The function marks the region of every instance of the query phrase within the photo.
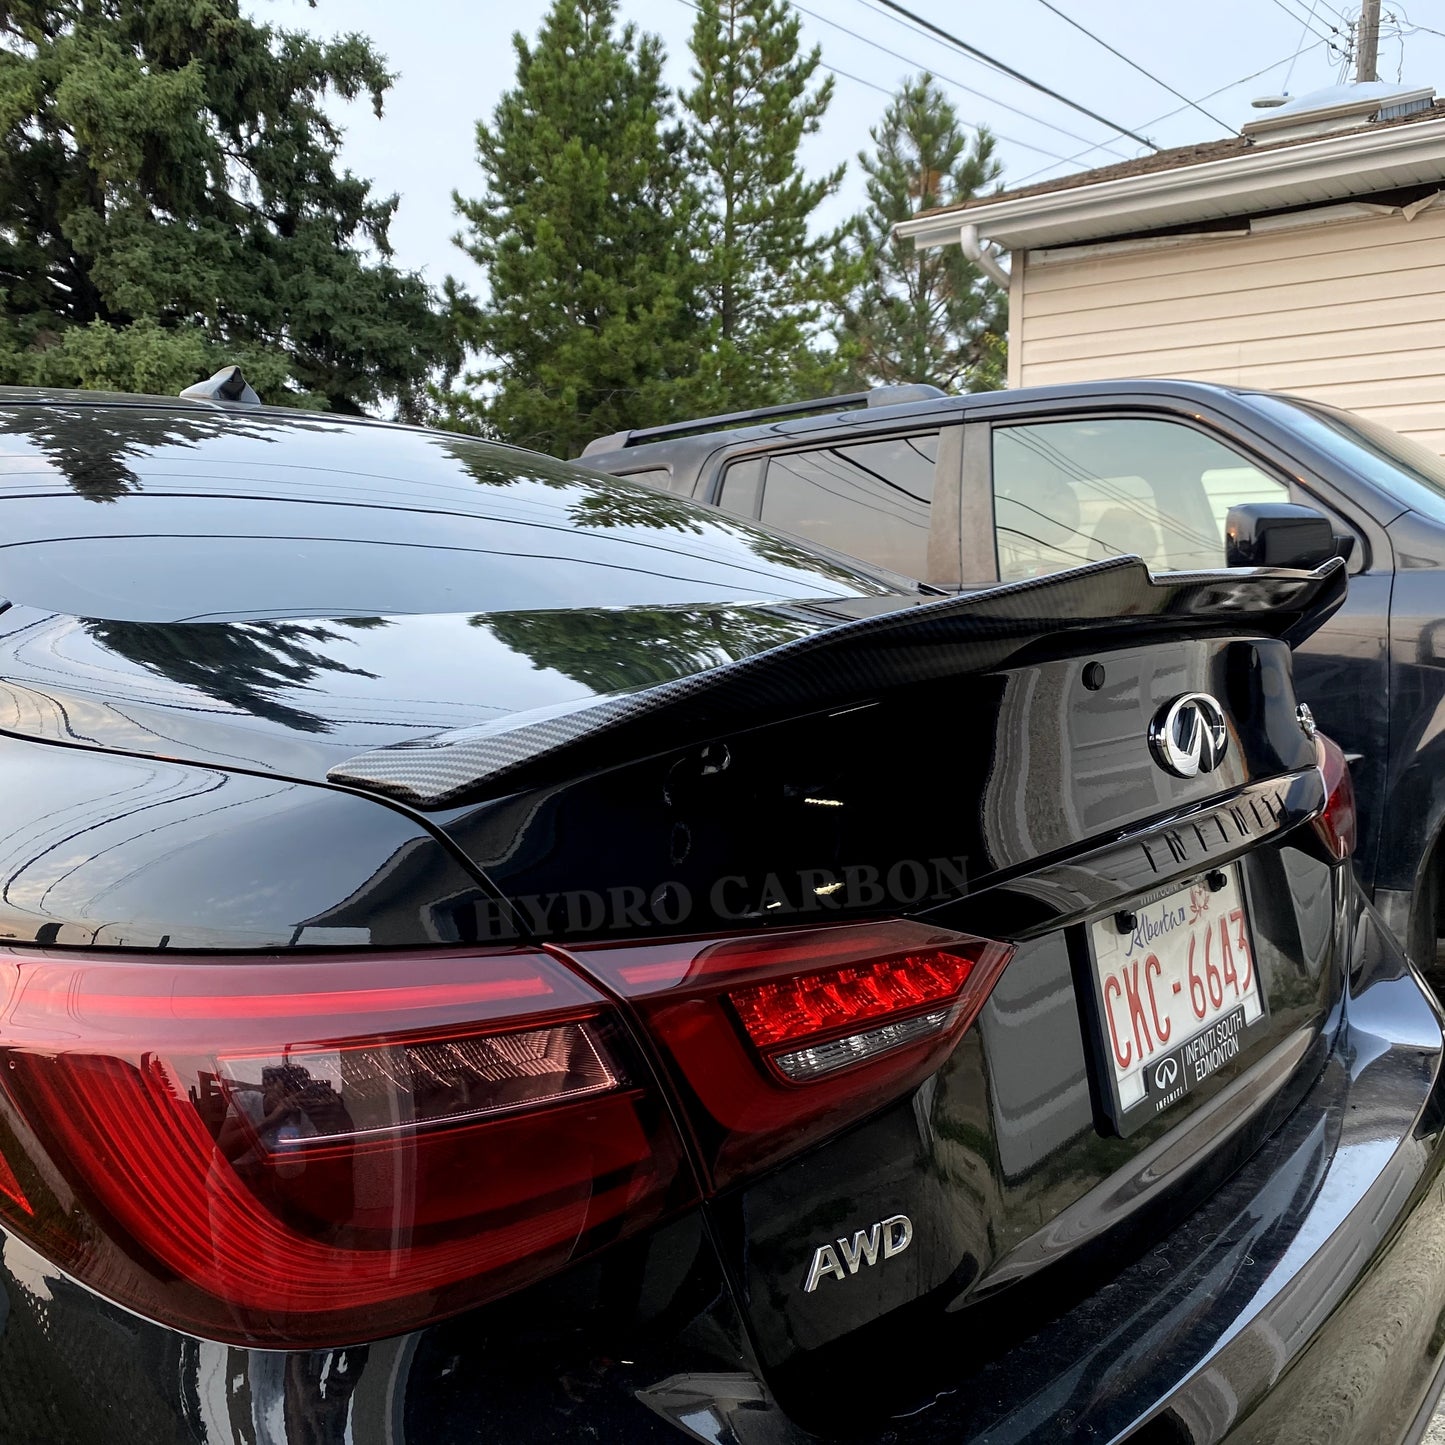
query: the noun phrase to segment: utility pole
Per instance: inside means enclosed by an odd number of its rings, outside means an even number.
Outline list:
[[[1357,62],[1355,79],[1357,83],[1378,80],[1377,62],[1381,5],[1379,0],[1363,0],[1356,31]]]

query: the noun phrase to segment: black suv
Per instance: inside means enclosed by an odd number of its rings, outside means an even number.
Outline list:
[[[1229,515],[1262,532],[1262,518],[1296,527],[1301,505],[1326,517],[1350,572],[1349,600],[1337,615],[1295,653],[1296,685],[1324,731],[1339,740],[1351,760],[1361,815],[1357,866],[1378,908],[1424,968],[1435,969],[1436,940],[1445,930],[1442,829],[1445,818],[1445,460],[1387,428],[1344,411],[1291,396],[1173,380],[1102,382],[951,397],[926,386],[901,387],[604,437],[585,448],[585,465],[677,492],[948,591],[1035,577],[1115,555],[1139,555],[1156,572],[1198,570],[1249,560],[1290,561],[1288,551],[1227,535]]]

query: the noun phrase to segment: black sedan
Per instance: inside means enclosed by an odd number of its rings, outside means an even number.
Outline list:
[[[1126,558],[943,598],[658,491],[460,436],[227,403],[0,392],[0,1440],[117,1445],[449,1445],[485,1441],[870,1441],[1393,1442],[1416,1438],[1439,1391],[1445,1354],[1445,1102],[1440,1015],[1352,877],[1355,819],[1348,768],[1293,692],[1290,654],[1342,605],[1346,567],[1152,575]]]

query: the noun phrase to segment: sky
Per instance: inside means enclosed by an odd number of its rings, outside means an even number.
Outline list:
[[[1304,95],[1341,78],[1342,55],[1331,49],[1359,8],[1347,0],[1133,0],[901,0],[907,9],[1102,117],[1166,147],[1222,138],[1256,115],[1249,102],[1262,95]],[[458,227],[451,200],[453,189],[474,197],[485,189],[475,156],[475,122],[490,112],[515,79],[514,31],[534,37],[550,0],[315,0],[249,0],[247,10],[266,23],[328,36],[356,30],[369,36],[398,77],[378,121],[366,101],[334,108],[345,130],[343,162],[382,193],[401,197],[390,235],[398,263],[439,286],[449,273],[477,292],[485,282],[469,258],[450,242]],[[938,77],[965,122],[995,131],[1007,186],[1142,154],[1144,146],[893,17],[875,0],[790,0],[801,15],[805,41],[821,48],[823,64],[837,75],[835,97],[818,133],[806,142],[805,163],[814,173],[848,161],[844,185],[818,217],[825,225],[860,209],[864,191],[856,157],[900,81],[926,67]],[[1408,11],[1385,0],[1379,67],[1380,79],[1445,87],[1445,0],[1410,0]],[[688,85],[688,36],[695,13],[688,0],[618,0],[621,18],[663,38],[674,89]],[[1136,69],[1059,16],[1059,10],[1135,63]],[[1199,102],[1208,116],[1179,97]]]

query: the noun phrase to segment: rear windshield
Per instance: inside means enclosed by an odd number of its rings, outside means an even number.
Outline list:
[[[77,616],[143,622],[540,610],[783,600],[887,593],[885,583],[763,530],[645,486],[587,472],[551,459],[458,436],[333,422],[323,418],[182,414],[126,408],[53,406],[0,413],[0,598]]]
[[[1415,441],[1364,417],[1315,403],[1259,393],[1252,398],[1255,405],[1309,439],[1314,445],[1397,500],[1401,506],[1445,520],[1445,458]]]

